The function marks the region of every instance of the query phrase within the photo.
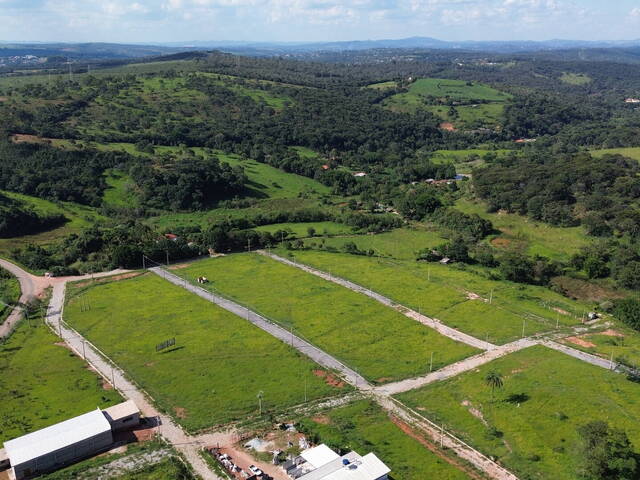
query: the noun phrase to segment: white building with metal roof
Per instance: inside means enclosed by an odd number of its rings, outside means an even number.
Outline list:
[[[112,428],[110,423],[100,409],[87,413],[9,441],[4,442],[4,448],[9,459],[16,479],[18,480],[60,468],[65,465],[95,454],[109,447],[113,443]]]
[[[288,472],[299,480],[387,480],[390,469],[373,453],[362,456],[352,451],[341,457],[325,445],[322,444],[316,447],[303,451],[296,460],[295,467]]]

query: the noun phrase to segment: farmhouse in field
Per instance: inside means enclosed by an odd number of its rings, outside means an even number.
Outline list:
[[[114,444],[113,433],[131,428],[140,424],[140,412],[132,400],[103,410],[98,409],[31,433],[15,439],[4,442],[4,449],[0,450],[0,466],[12,469],[15,479],[19,480],[59,469],[65,466],[109,449]]]
[[[640,104],[640,99],[636,98],[627,98],[626,100],[625,98],[625,103],[632,104]]]
[[[373,453],[362,456],[353,451],[341,456],[336,453],[324,444],[322,444],[304,451],[286,467],[287,473],[294,478],[300,480],[387,480],[390,469]]]

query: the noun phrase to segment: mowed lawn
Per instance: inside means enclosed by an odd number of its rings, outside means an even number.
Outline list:
[[[428,263],[307,250],[291,252],[296,260],[352,281],[384,295],[403,305],[438,319],[450,326],[481,339],[500,344],[515,340],[522,336],[523,324],[525,336],[556,329],[556,323],[561,327],[580,323],[578,316],[582,314],[585,307],[543,287],[521,285],[503,281],[490,280],[471,269],[464,270],[435,263]],[[280,255],[286,256],[290,253],[280,249]]]
[[[622,375],[610,372],[541,346],[535,346],[500,359],[457,377],[400,395],[399,399],[435,421],[440,422],[484,453],[495,457],[522,478],[568,480],[578,479],[579,460],[575,450],[579,439],[576,430],[580,426],[595,420],[603,420],[615,427],[625,430],[636,447],[640,447],[640,385],[629,381]],[[494,400],[484,378],[491,369],[503,375],[504,387],[495,391]]]
[[[60,340],[39,320],[31,319],[31,326],[24,320],[6,342],[0,346],[0,369],[3,373],[0,377],[0,443],[90,411],[98,407],[104,408],[115,404],[123,400],[115,390],[104,390],[102,378],[88,370],[83,360],[61,345],[57,344]]]
[[[521,215],[506,213],[486,213],[486,205],[463,199],[456,202],[455,208],[468,214],[476,214],[491,221],[495,229],[500,230],[501,234],[491,239],[492,245],[499,248],[508,247],[518,249],[530,255],[539,255],[560,261],[568,261],[569,257],[579,251],[581,247],[588,245],[589,239],[581,226],[575,227],[557,227],[533,220]]]
[[[347,388],[334,388],[312,372],[319,367],[289,347],[246,321],[152,274],[131,279],[98,283],[90,287],[70,288],[65,313],[65,320],[106,353],[155,399],[160,408],[172,414],[189,432],[258,414],[258,394],[263,391],[263,406],[265,410],[277,410],[304,402],[306,388],[309,400],[341,393]],[[173,337],[177,345],[157,353],[155,346]],[[90,310],[82,312],[82,305],[90,305]]]
[[[256,254],[235,254],[229,256],[195,262],[185,269],[173,270],[177,274],[182,275],[192,281],[199,276],[206,276],[211,282],[206,287],[242,303],[288,328],[353,368],[373,382],[382,383],[418,375],[428,371],[431,352],[435,352],[434,370],[476,353],[475,349],[453,341],[387,307],[369,298],[295,268]]]
[[[377,405],[370,401],[364,400],[301,420],[300,427],[303,431],[317,435],[320,441],[337,450],[353,449],[362,455],[373,451],[391,470],[391,478],[401,480],[465,480],[471,478],[465,473],[430,451],[418,440],[406,433]]]

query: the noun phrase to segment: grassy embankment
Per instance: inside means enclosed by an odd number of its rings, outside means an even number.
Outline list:
[[[229,256],[196,262],[175,272],[193,282],[197,276],[205,276],[212,281],[206,287],[230,297],[288,328],[337,358],[372,381],[382,383],[421,374],[428,371],[431,352],[435,352],[434,370],[477,352],[473,348],[457,343],[371,299],[297,269],[255,254],[235,254]]]

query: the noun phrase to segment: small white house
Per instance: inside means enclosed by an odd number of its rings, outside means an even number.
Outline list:
[[[303,451],[295,461],[298,467],[289,473],[299,480],[387,480],[390,469],[373,453],[362,456],[353,451],[341,456],[322,444],[316,447]]]

